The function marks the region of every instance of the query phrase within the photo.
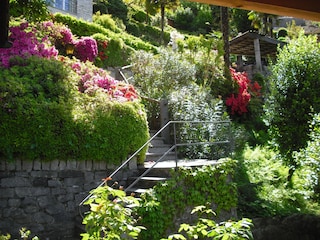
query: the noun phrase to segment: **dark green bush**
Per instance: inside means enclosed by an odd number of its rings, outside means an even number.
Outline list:
[[[75,159],[80,160],[84,159],[101,160],[110,163],[118,163],[142,146],[148,140],[148,130],[146,118],[142,105],[138,101],[122,103],[108,100],[107,94],[102,93],[91,96],[78,92],[79,76],[72,75],[60,61],[35,58],[30,58],[8,69],[1,69],[0,80],[0,130],[1,134],[0,143],[0,158],[11,159],[17,158],[26,159],[40,159],[44,160],[59,159]],[[146,148],[140,154],[140,161],[144,159]]]
[[[277,58],[277,62],[272,67],[272,75],[270,78],[270,96],[266,110],[268,125],[276,146],[280,153],[285,159],[291,169],[289,173],[289,181],[293,172],[298,165],[292,156],[294,151],[298,151],[306,146],[310,133],[309,125],[312,118],[312,113],[316,113],[320,112],[320,100],[319,96],[320,82],[319,76],[320,56],[320,46],[315,35],[307,37],[302,34],[297,38],[293,40],[281,50]]]
[[[106,0],[107,12],[107,13],[112,15],[114,18],[118,18],[125,22],[127,21],[127,16],[128,12],[127,5],[121,0],[108,0],[107,2]]]
[[[141,23],[146,22],[148,18],[148,16],[146,12],[139,9],[135,9],[131,11],[132,18],[137,21]]]
[[[140,23],[141,22],[131,20],[131,21],[127,23],[127,29],[126,27],[127,32],[135,36],[140,38],[145,41],[157,46],[161,45],[160,44],[160,40],[159,39],[161,35],[161,29],[157,27]],[[164,40],[167,44],[170,40],[170,34],[168,31],[164,31]]]

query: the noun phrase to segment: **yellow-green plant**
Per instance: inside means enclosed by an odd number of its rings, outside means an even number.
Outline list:
[[[245,218],[238,221],[229,221],[218,223],[208,217],[213,216],[216,214],[210,209],[207,209],[206,206],[197,206],[192,210],[191,214],[197,213],[201,215],[205,214],[207,217],[202,217],[199,218],[195,225],[186,224],[184,223],[180,225],[179,233],[170,235],[168,238],[163,238],[160,240],[171,240],[176,239],[185,240],[200,239],[229,240],[249,240],[253,239],[253,235],[251,231],[252,223],[251,219]],[[181,234],[183,231],[185,234]]]
[[[140,232],[145,227],[136,225],[136,220],[134,214],[134,209],[139,206],[139,199],[132,196],[126,196],[126,193],[120,189],[115,189],[107,185],[107,178],[105,185],[97,188],[92,191],[92,195],[84,204],[90,206],[90,211],[83,220],[83,222],[86,226],[86,233],[81,234],[82,240],[97,239],[101,240],[132,239],[137,239]]]

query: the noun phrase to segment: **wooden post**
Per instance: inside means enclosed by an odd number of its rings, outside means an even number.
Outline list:
[[[161,128],[165,126],[165,124],[167,124],[169,120],[168,102],[166,99],[162,99],[160,102],[160,120]],[[166,144],[170,142],[170,131],[169,126],[163,130],[161,134]]]
[[[0,6],[0,48],[9,47],[11,46],[8,41],[8,35],[9,17],[9,0],[2,0]]]
[[[258,69],[261,73],[262,69],[261,54],[260,49],[260,43],[258,38],[256,39],[254,39],[254,44],[255,56],[257,70]]]

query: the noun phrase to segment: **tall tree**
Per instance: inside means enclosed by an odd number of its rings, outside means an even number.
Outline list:
[[[9,0],[3,0],[0,6],[1,6],[0,9],[0,48],[3,47],[7,47],[9,46],[8,41],[8,32],[9,14]]]
[[[229,68],[231,64],[230,63],[229,43],[229,17],[228,8],[226,7],[222,7],[220,8],[221,20],[221,30],[223,35],[224,51],[224,61],[225,63],[224,74],[227,79],[231,79]]]
[[[276,18],[276,15],[269,14],[256,12],[254,11],[250,11],[248,14],[248,19],[251,20],[251,23],[254,28],[258,30],[260,34],[268,35],[272,37],[273,37],[273,22]]]
[[[179,0],[145,0],[150,2],[150,4],[153,4],[159,8],[160,8],[161,14],[161,43],[164,43],[164,34],[165,16],[165,9],[167,8],[171,8],[175,7],[179,4]]]

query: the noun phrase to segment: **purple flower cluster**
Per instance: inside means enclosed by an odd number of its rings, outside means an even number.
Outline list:
[[[36,36],[36,30],[33,28],[29,29],[29,23],[23,23],[19,26],[10,28],[10,33],[9,39],[12,43],[12,48],[0,48],[0,65],[5,66],[3,67],[10,68],[10,58],[14,56],[19,56],[23,58],[27,58],[33,55],[45,58],[57,57],[58,52],[54,46],[51,46],[51,44],[47,37],[44,37],[39,41]]]
[[[75,53],[76,57],[82,61],[86,61],[88,60],[92,62],[94,61],[98,54],[98,49],[96,40],[91,37],[83,37],[76,41],[75,42]]]

